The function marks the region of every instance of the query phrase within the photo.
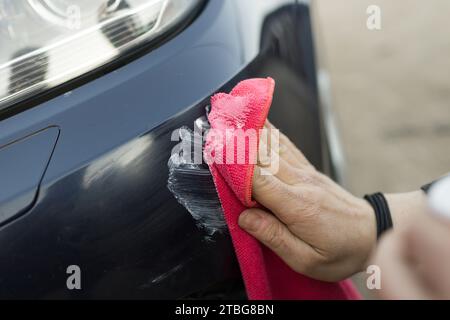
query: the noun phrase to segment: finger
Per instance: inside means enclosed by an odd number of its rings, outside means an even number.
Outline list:
[[[278,130],[279,134],[279,141],[281,156],[292,165],[298,167],[311,165],[307,158],[303,154],[292,141],[272,124],[271,124],[269,120],[266,120],[265,126],[271,133],[273,129],[274,130]]]
[[[261,138],[260,142],[259,143],[258,155],[257,163],[262,167],[266,168],[271,166],[271,162],[273,161],[273,156],[270,149],[267,144],[265,140]]]
[[[299,170],[290,165],[285,159],[281,158],[273,152],[271,152],[270,156],[265,155],[267,147],[268,146],[261,142],[260,148],[260,152],[261,156],[258,156],[258,166],[265,169],[264,174],[269,174],[274,175],[283,182],[291,185],[295,184],[299,181],[299,177],[300,173]],[[255,174],[261,173],[262,172],[255,171]]]
[[[406,246],[403,235],[388,234],[381,242],[378,248],[376,257],[374,262],[379,268],[381,272],[381,285],[380,296],[384,299],[394,300],[405,299],[413,300],[420,299],[425,299],[429,298],[429,293],[421,284],[413,268],[407,258],[406,253]]]
[[[261,146],[267,147],[266,154],[270,156],[276,155],[280,158],[284,160],[292,166],[296,167],[300,167],[301,165],[295,156],[290,149],[289,146],[282,142],[281,138],[282,134],[280,133],[278,129],[270,127],[268,122],[266,122],[265,129],[266,130],[261,136],[260,142]]]
[[[252,194],[253,198],[276,215],[281,220],[285,223],[292,222],[294,212],[285,208],[297,208],[301,199],[301,194],[299,194],[294,197],[291,188],[291,186],[281,181],[277,176],[269,174],[265,174],[265,170],[255,165],[255,172],[253,178]]]
[[[274,252],[292,268],[299,272],[304,272],[309,269],[308,266],[308,259],[312,254],[312,248],[307,244],[293,235],[284,224],[271,214],[259,209],[250,209],[243,212],[239,218],[239,225],[250,234]]]

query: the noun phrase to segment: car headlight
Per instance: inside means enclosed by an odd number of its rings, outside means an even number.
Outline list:
[[[198,0],[0,0],[0,111],[30,96],[68,81],[111,61],[126,51],[149,41],[169,30],[195,10],[202,1]]]

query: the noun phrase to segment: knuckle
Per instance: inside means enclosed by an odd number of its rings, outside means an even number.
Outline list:
[[[287,198],[290,199],[298,201],[303,201],[303,194],[301,188],[295,188],[289,187],[291,188],[287,188],[286,193]]]
[[[270,223],[266,230],[265,238],[267,243],[272,249],[277,250],[283,247],[284,245],[283,233],[280,225],[276,223]]]
[[[316,203],[318,199],[317,193],[315,189],[310,187],[307,187],[302,190],[304,200],[306,204],[310,205]]]
[[[315,197],[314,192],[309,188],[305,187],[302,187],[298,188],[294,188],[289,190],[289,196],[296,200],[300,207],[308,206],[312,201]]]
[[[320,185],[321,181],[321,175],[315,170],[311,169],[307,169],[306,171],[305,169],[304,176],[305,182],[310,185],[317,186],[315,185]]]
[[[294,198],[295,206],[293,209],[295,213],[301,213],[299,214],[295,214],[295,221],[307,219],[313,219],[317,218],[320,212],[321,204],[321,192],[318,188],[304,187],[300,187],[291,192]]]
[[[259,189],[260,190],[267,190],[273,188],[272,184],[271,184],[269,179],[267,175],[264,175],[259,172],[255,175],[255,177],[253,183],[255,188]]]
[[[311,207],[315,207],[322,203],[324,199],[323,193],[321,189],[317,187],[312,187],[314,188],[309,188],[304,191],[305,193],[305,197],[307,197],[307,202]]]
[[[275,182],[273,177],[268,175],[262,175],[258,178],[258,182],[253,186],[256,192],[264,195],[275,194],[279,194],[281,195],[286,193],[286,189],[284,184]]]

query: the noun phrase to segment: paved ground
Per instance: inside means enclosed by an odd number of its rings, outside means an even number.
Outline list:
[[[333,83],[334,103],[347,159],[348,171],[347,179],[349,188],[358,195],[379,190],[395,192],[415,189],[422,184],[450,170],[450,0],[315,0],[317,5],[315,15],[317,24],[323,37],[322,49]],[[378,31],[369,31],[366,26],[366,8],[374,3],[382,9],[382,29]]]

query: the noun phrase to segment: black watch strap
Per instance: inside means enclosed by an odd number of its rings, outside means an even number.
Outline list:
[[[377,239],[386,231],[392,228],[393,224],[389,206],[383,194],[379,192],[374,194],[369,195],[365,195],[364,198],[371,205],[374,210],[376,218],[377,228]]]

